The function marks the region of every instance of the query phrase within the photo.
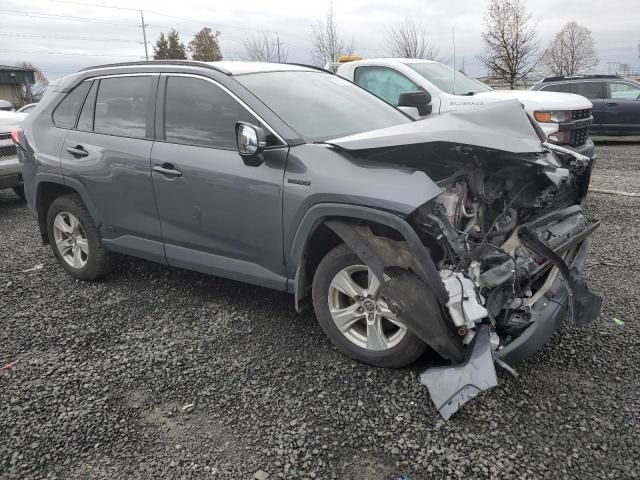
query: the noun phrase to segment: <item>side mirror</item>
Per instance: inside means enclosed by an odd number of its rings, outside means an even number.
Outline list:
[[[245,122],[236,122],[236,138],[238,151],[246,165],[257,166],[261,164],[263,159],[260,153],[267,145],[265,133],[262,128],[256,126]]]
[[[417,109],[419,115],[423,116],[431,114],[432,110],[431,101],[431,97],[429,93],[425,91],[412,91],[399,94],[399,107],[412,107]]]

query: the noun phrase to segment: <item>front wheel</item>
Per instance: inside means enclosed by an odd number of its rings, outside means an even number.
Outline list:
[[[418,359],[425,351],[426,345],[399,320],[395,316],[386,303],[378,294],[379,282],[370,269],[345,245],[340,245],[328,253],[319,264],[313,280],[312,291],[315,313],[324,332],[341,352],[354,359],[379,367],[397,368],[408,365]]]

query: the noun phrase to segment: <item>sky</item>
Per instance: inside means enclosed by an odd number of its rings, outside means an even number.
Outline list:
[[[0,0],[0,64],[11,65],[19,61],[29,61],[41,69],[50,81],[90,65],[145,59],[139,8],[144,12],[150,58],[153,44],[161,32],[175,27],[185,44],[203,27],[219,30],[222,52],[225,59],[240,60],[243,54],[243,40],[262,31],[277,32],[290,62],[310,63],[312,28],[324,15],[329,6],[329,0],[310,3],[298,0],[243,0],[238,2],[202,0],[165,1],[161,0]],[[440,56],[448,65],[453,63],[454,37],[457,69],[464,65],[465,73],[475,77],[485,76],[486,70],[478,58],[482,53],[483,18],[490,0],[335,0],[333,6],[340,36],[346,40],[355,40],[356,54],[369,58],[386,56],[385,37],[390,26],[410,17],[425,29],[429,41],[439,47]],[[631,64],[632,70],[640,71],[639,44],[640,0],[529,0],[527,6],[536,29],[541,47],[545,47],[566,22],[574,20],[592,31],[600,60],[595,73],[608,73],[610,62]]]

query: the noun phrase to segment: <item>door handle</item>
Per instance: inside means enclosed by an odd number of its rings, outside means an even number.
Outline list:
[[[165,163],[161,165],[156,165],[153,167],[153,171],[169,177],[178,177],[182,176],[182,172],[174,167],[171,163]]]
[[[77,158],[84,157],[86,157],[90,154],[80,145],[76,145],[75,147],[67,147],[67,152],[68,152],[72,155]]]
[[[618,103],[612,102],[608,102],[610,103],[606,103],[606,106],[610,107],[614,107],[618,106]]]

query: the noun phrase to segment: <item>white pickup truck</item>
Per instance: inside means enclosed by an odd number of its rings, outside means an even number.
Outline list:
[[[594,145],[588,133],[593,120],[591,102],[584,97],[575,94],[524,90],[495,90],[479,81],[468,77],[439,62],[417,59],[406,59],[385,58],[350,61],[338,64],[335,73],[361,86],[395,106],[399,106],[400,94],[408,92],[423,91],[431,96],[431,114],[436,114],[471,106],[509,99],[515,99],[521,102],[527,112],[533,116],[547,135],[550,142],[570,148],[589,157],[594,157]]]

